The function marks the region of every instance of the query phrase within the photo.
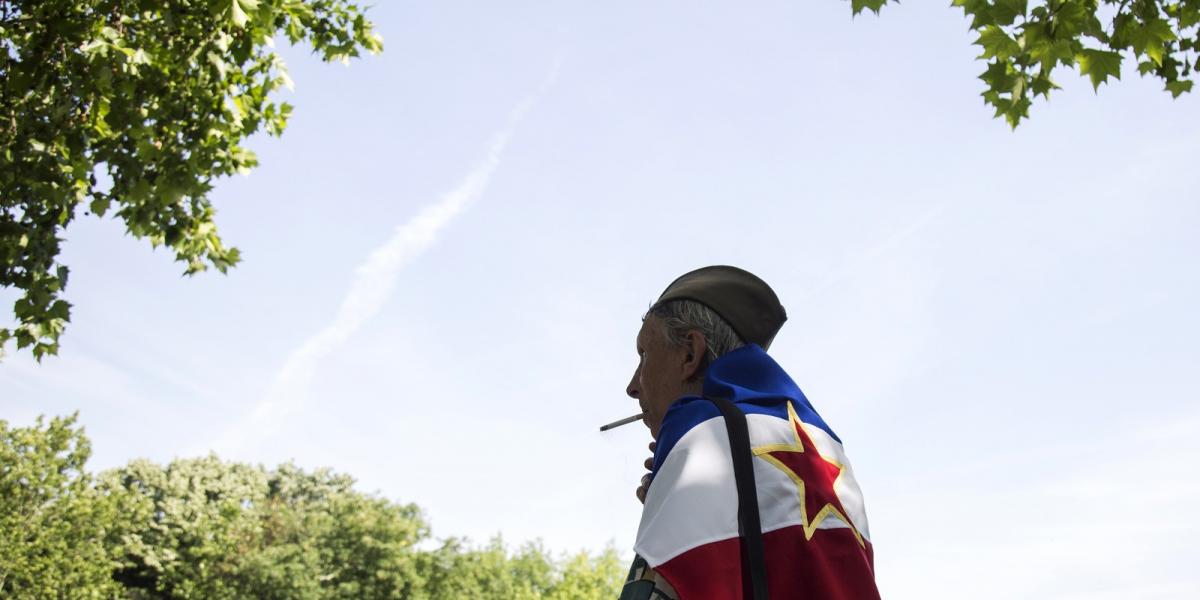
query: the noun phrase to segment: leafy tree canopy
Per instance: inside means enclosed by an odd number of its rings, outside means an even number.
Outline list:
[[[1200,43],[1197,33],[1200,22],[1200,0],[952,0],[952,5],[962,9],[978,37],[975,43],[982,51],[978,58],[988,63],[980,79],[985,83],[984,102],[995,109],[995,117],[1003,117],[1014,128],[1024,119],[1037,95],[1047,100],[1051,91],[1059,87],[1051,77],[1057,67],[1073,68],[1087,76],[1097,92],[1101,84],[1120,77],[1123,58],[1136,59],[1139,73],[1159,78],[1173,98],[1193,89]],[[878,13],[891,0],[850,0],[855,16],[866,9]]]
[[[27,428],[11,428],[0,419],[0,598],[78,598],[111,596],[117,588],[110,576],[111,564],[102,540],[106,525],[115,519],[114,507],[93,490],[91,477],[83,470],[90,453],[90,444],[72,417],[53,419],[48,423],[39,418],[35,426]]]
[[[208,194],[215,179],[255,167],[255,155],[242,146],[247,137],[262,129],[276,136],[284,130],[292,106],[273,100],[272,91],[291,84],[282,61],[273,50],[275,38],[308,44],[325,60],[347,60],[362,51],[377,52],[383,45],[359,6],[349,0],[0,0],[0,286],[24,292],[14,305],[15,328],[0,328],[0,350],[14,337],[18,348],[30,347],[35,357],[56,353],[59,337],[70,315],[70,305],[61,297],[69,272],[57,262],[61,231],[81,212],[120,217],[130,234],[170,248],[190,275],[211,266],[222,272],[239,261],[237,249],[226,246],[218,235]]]
[[[288,463],[271,470],[211,457],[176,460],[165,466],[140,459],[92,478],[85,469],[90,444],[72,417],[13,429],[0,419],[0,597],[19,599],[59,598],[333,600],[409,599],[414,600],[587,600],[617,597],[624,571],[614,550],[555,558],[536,543],[510,552],[499,538],[480,548],[453,537],[435,546],[430,539],[430,528],[418,508],[354,490],[352,478],[326,470],[306,471]]]
[[[113,576],[128,594],[135,597],[304,599],[333,598],[387,598],[398,590],[420,585],[421,578],[414,569],[414,544],[428,535],[428,528],[415,505],[400,505],[352,490],[353,479],[324,470],[307,473],[288,463],[272,471],[210,457],[174,461],[165,467],[146,461],[135,461],[124,467],[101,474],[98,489],[117,504],[119,517],[109,529],[106,544],[117,561]]]

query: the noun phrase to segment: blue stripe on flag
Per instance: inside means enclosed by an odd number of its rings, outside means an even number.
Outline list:
[[[708,397],[724,397],[730,399],[747,414],[763,414],[787,420],[787,400],[791,401],[803,422],[819,427],[840,443],[840,439],[818,414],[800,389],[774,360],[757,345],[749,345],[722,356],[710,365],[705,376],[704,395]],[[720,412],[713,403],[697,396],[679,398],[668,410],[661,426],[655,452],[653,471],[656,475],[662,463],[680,438],[694,427],[710,419],[720,417]]]

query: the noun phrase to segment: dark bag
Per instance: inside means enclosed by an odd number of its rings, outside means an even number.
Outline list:
[[[739,526],[743,590],[743,600],[768,600],[767,577],[764,549],[753,467],[753,458],[749,440],[746,415],[726,398],[705,398],[715,404],[723,415],[730,442],[738,500],[738,522]]]

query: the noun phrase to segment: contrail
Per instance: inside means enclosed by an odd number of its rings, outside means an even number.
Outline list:
[[[493,137],[484,158],[459,183],[436,202],[425,207],[414,217],[398,226],[388,240],[374,250],[355,270],[355,276],[332,322],[294,349],[276,375],[266,394],[250,413],[231,426],[215,445],[219,449],[229,450],[240,446],[250,433],[261,437],[264,427],[294,410],[304,398],[317,366],[324,358],[345,342],[380,311],[394,291],[400,270],[419,256],[435,242],[440,232],[485,192],[505,150],[523,119],[556,81],[563,61],[560,57],[555,59],[539,87],[515,106],[506,123]]]

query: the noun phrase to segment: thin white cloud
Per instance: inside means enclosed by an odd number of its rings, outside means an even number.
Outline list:
[[[523,119],[556,81],[563,61],[561,57],[555,59],[539,87],[515,106],[506,123],[493,137],[485,156],[459,183],[436,202],[425,207],[411,219],[399,225],[389,239],[373,251],[355,270],[355,275],[337,313],[330,323],[293,350],[275,376],[266,394],[250,413],[231,426],[215,445],[216,450],[227,451],[239,448],[250,434],[261,436],[265,427],[295,409],[303,400],[320,363],[379,313],[394,291],[401,269],[418,257],[436,241],[439,234],[485,192],[505,150]]]

